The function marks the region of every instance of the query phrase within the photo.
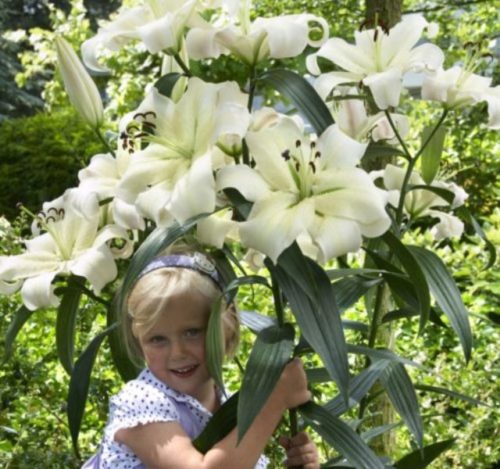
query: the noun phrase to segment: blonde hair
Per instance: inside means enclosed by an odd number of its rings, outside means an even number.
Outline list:
[[[137,364],[143,359],[142,352],[139,341],[168,309],[169,303],[173,297],[199,295],[206,300],[206,309],[199,314],[209,315],[213,305],[221,296],[221,290],[208,276],[190,268],[178,267],[162,267],[146,274],[137,281],[128,297],[127,306],[124,310],[125,315],[122,319],[122,331],[126,349],[131,359]],[[228,304],[223,297],[220,302],[221,314],[221,326],[224,338],[225,354],[230,357],[234,355],[239,341],[239,320],[236,308],[233,303]]]

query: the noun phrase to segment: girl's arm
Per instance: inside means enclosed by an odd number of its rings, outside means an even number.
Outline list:
[[[117,431],[115,435],[115,440],[128,446],[149,469],[166,469],[170,468],[197,469],[233,469],[237,467],[242,469],[253,468],[285,411],[310,400],[310,393],[307,388],[307,382],[302,363],[299,359],[295,359],[285,367],[274,390],[240,443],[237,445],[237,429],[233,430],[204,455],[194,448],[190,439],[178,423],[151,423]]]

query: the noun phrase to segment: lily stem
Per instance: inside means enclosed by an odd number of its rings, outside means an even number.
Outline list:
[[[116,155],[114,150],[112,149],[107,140],[99,129],[95,128],[95,132],[98,138],[104,145],[108,151],[112,156],[116,158]]]
[[[384,301],[383,300],[385,295],[386,283],[384,282],[377,287],[377,291],[372,319],[370,327],[368,342],[369,349],[374,348],[376,341],[378,329],[382,319],[383,305]],[[366,396],[361,399],[358,415],[358,419],[362,419],[368,403],[367,396]],[[366,356],[365,365],[365,370],[370,364],[370,359]]]
[[[188,78],[193,76],[190,70],[180,56],[179,53],[175,53],[173,56],[176,61],[183,71],[184,73]]]

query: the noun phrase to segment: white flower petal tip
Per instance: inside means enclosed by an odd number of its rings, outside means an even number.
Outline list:
[[[87,124],[94,128],[98,128],[103,120],[103,104],[98,90],[95,84],[69,43],[57,35],[55,41],[59,66],[65,87],[71,102],[82,118]]]

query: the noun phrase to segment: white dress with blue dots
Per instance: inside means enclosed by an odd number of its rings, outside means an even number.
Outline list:
[[[156,378],[149,369],[144,369],[136,379],[128,382],[117,395],[112,397],[110,401],[110,413],[99,452],[90,459],[83,465],[81,469],[142,469],[146,467],[126,445],[116,442],[114,436],[118,430],[155,422],[167,422],[174,421],[179,423],[191,439],[195,439],[206,426],[212,415],[199,401],[192,397],[174,390]],[[265,456],[260,456],[255,469],[267,469],[268,460]],[[224,400],[224,396],[220,395],[221,404]]]

